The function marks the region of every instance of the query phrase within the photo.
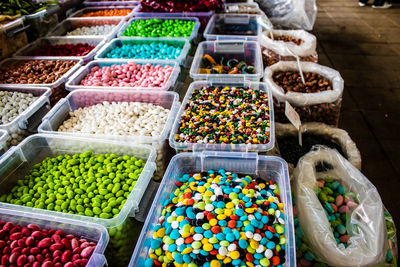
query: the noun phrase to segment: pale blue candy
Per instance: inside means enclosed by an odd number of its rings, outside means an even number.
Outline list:
[[[153,265],[153,260],[149,258],[148,257],[145,261],[145,262],[144,266],[147,267],[152,267]]]

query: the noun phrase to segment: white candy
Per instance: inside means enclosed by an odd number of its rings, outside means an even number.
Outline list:
[[[33,102],[38,98],[29,93],[12,92],[4,91],[0,91],[0,124],[6,124],[11,122],[29,107]]]
[[[182,244],[184,244],[184,239],[182,238],[178,238],[175,242],[177,246],[178,246]]]
[[[193,236],[193,240],[198,241],[202,240],[203,238],[204,237],[200,234],[196,234]]]
[[[226,256],[228,254],[228,250],[224,247],[221,246],[218,251],[219,254],[223,256]]]
[[[271,249],[267,249],[264,254],[264,256],[268,259],[272,258],[273,254],[272,250]]]
[[[228,247],[228,251],[235,251],[237,248],[238,247],[234,244],[230,244]]]
[[[214,210],[214,206],[211,204],[206,204],[205,207],[206,212],[207,211],[211,211]]]
[[[117,25],[99,25],[101,26],[82,27],[74,29],[73,31],[67,32],[66,36],[86,35],[106,35],[112,31],[116,26]]]
[[[253,235],[253,239],[258,242],[261,241],[262,237],[261,235],[256,233],[256,234]]]
[[[179,226],[179,222],[178,221],[174,221],[171,223],[171,226],[173,229],[177,229]]]

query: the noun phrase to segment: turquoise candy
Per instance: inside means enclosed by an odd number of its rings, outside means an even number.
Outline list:
[[[270,241],[266,244],[266,245],[268,249],[274,249],[276,245],[274,242]]]
[[[181,264],[183,263],[183,255],[180,253],[176,253],[174,257],[174,259],[176,263]]]
[[[148,257],[145,261],[145,262],[144,266],[147,267],[152,267],[153,265],[153,260],[149,258]]]
[[[174,240],[178,239],[180,236],[179,230],[177,229],[173,229],[170,234],[170,238]]]
[[[151,242],[150,247],[155,250],[156,249],[160,247],[162,243],[160,240],[156,239],[152,239]]]
[[[240,248],[245,249],[248,247],[248,242],[247,241],[243,239],[239,239],[239,242],[238,243]]]
[[[338,225],[336,229],[338,233],[342,235],[346,233],[346,227],[344,225],[340,224],[341,225]]]

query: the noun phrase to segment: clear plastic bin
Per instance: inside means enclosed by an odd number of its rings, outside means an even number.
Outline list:
[[[1,157],[7,150],[7,141],[9,137],[9,136],[6,130],[4,130],[0,129],[0,159]]]
[[[74,38],[79,37],[83,38],[94,37],[102,37],[106,40],[109,40],[115,37],[116,34],[125,21],[119,17],[115,18],[109,17],[111,18],[74,18],[66,19],[59,24],[50,32],[49,32],[47,36],[65,36],[68,38]],[[70,36],[66,36],[67,33],[78,28],[83,27],[101,26],[104,25],[116,25],[107,35],[86,35],[78,36],[80,35]]]
[[[27,107],[28,108],[22,112],[14,119],[10,122],[5,124],[0,124],[0,130],[4,130],[8,134],[8,138],[5,139],[5,149],[17,144],[23,140],[27,136],[32,133],[37,132],[37,127],[38,127],[43,116],[50,110],[49,99],[51,92],[50,88],[42,87],[31,87],[23,88],[17,86],[13,87],[5,87],[0,86],[0,91],[16,92],[25,93],[30,93],[34,96],[39,98]]]
[[[295,246],[293,217],[291,193],[289,177],[286,162],[280,158],[267,156],[260,156],[254,153],[242,153],[208,152],[200,153],[184,153],[174,156],[171,161],[160,185],[158,191],[148,215],[130,262],[128,267],[140,267],[144,266],[144,262],[148,257],[148,253],[153,233],[153,228],[159,221],[163,207],[162,203],[169,198],[169,194],[174,191],[175,183],[183,174],[206,171],[211,169],[218,170],[222,168],[229,171],[233,172],[261,177],[266,180],[273,180],[279,187],[281,200],[284,204],[285,226],[286,226],[285,233],[286,243],[285,247],[286,255],[286,261],[285,266],[296,266]]]
[[[0,214],[1,220],[7,221],[24,226],[31,224],[35,224],[42,228],[48,230],[52,228],[58,230],[62,230],[68,234],[72,234],[80,238],[84,238],[92,242],[96,242],[97,244],[95,249],[86,266],[89,267],[102,267],[107,263],[104,255],[104,251],[108,243],[109,239],[108,233],[104,227],[100,225],[88,222],[84,222],[63,218],[58,218],[51,216],[43,215],[32,212],[24,212],[0,208]]]
[[[175,121],[170,133],[169,142],[170,146],[178,152],[183,151],[194,151],[194,152],[207,150],[230,151],[253,152],[267,152],[273,148],[275,140],[274,117],[273,103],[271,91],[267,87],[265,83],[244,81],[245,82],[234,82],[230,81],[224,82],[202,81],[198,81],[190,84],[184,99],[183,100]],[[175,141],[175,134],[176,134],[180,124],[180,119],[184,112],[187,104],[191,97],[194,90],[211,86],[227,86],[231,87],[234,86],[247,87],[264,92],[268,94],[268,100],[270,120],[270,141],[266,144],[232,144],[188,143],[182,143]]]
[[[77,58],[75,59],[67,59],[77,62],[73,67],[58,80],[50,84],[0,84],[0,87],[5,88],[12,88],[16,87],[25,88],[29,88],[33,86],[36,87],[47,87],[51,89],[52,93],[50,96],[50,100],[51,106],[58,102],[58,100],[67,95],[67,91],[65,89],[65,83],[68,77],[73,73],[82,65],[83,61]],[[19,61],[24,61],[33,60],[33,58],[20,59],[16,58],[10,58],[0,62],[0,68],[8,64],[12,64]],[[49,57],[45,60],[60,60],[60,58],[53,57]]]
[[[27,45],[19,50],[13,55],[15,58],[26,59],[26,58],[33,59],[46,59],[49,57],[41,56],[34,56],[36,57],[29,56],[29,53],[36,49],[40,48],[41,46],[48,45],[73,44],[83,43],[87,43],[91,45],[96,47],[87,54],[88,55],[78,57],[76,56],[63,56],[65,57],[57,56],[61,59],[74,59],[78,58],[83,60],[83,64],[85,64],[92,60],[97,52],[105,43],[104,39],[102,37],[80,38],[50,37],[44,37],[46,38],[41,38]]]
[[[169,15],[167,15],[163,14],[163,16],[159,16],[156,18],[165,20],[166,19],[174,19],[186,21],[194,21],[195,23],[194,27],[190,36],[188,37],[178,37],[181,38],[185,38],[189,40],[190,41],[194,40],[193,41],[197,40],[200,23],[198,18],[196,17],[169,17]],[[132,18],[127,22],[123,25],[122,25],[117,34],[118,37],[125,37],[127,36],[122,36],[123,33],[128,26],[132,24],[133,21],[138,20],[144,20],[153,19],[153,17],[149,16],[151,17],[134,17]],[[167,37],[173,39],[176,37]],[[150,14],[152,13],[147,13]],[[146,38],[148,37],[143,37]]]
[[[170,13],[148,12],[141,12],[141,5],[138,5],[137,12],[133,15],[136,17],[165,17],[163,16],[172,17],[197,17],[199,20],[200,24],[199,33],[203,33],[206,27],[208,22],[210,19],[215,13],[216,12],[212,10],[207,12],[186,12],[180,13],[176,12]]]
[[[137,211],[140,201],[155,169],[155,151],[151,146],[98,139],[90,139],[86,138],[57,135],[36,134],[27,138],[17,146],[10,148],[0,161],[0,182],[2,186],[0,190],[0,195],[4,194],[10,191],[15,184],[17,180],[25,176],[34,165],[41,162],[47,157],[54,157],[64,154],[75,154],[84,152],[90,150],[95,154],[100,154],[113,153],[119,156],[125,155],[134,156],[146,162],[145,166],[138,179],[124,206],[120,212],[116,217],[109,219],[104,219],[74,214],[70,214],[42,209],[4,203],[0,203],[0,208],[12,209],[25,212],[25,211],[65,218],[69,218],[87,222],[98,223],[108,228],[116,227],[124,222],[128,216],[134,216]]]
[[[175,89],[176,85],[176,82],[180,72],[180,68],[177,63],[172,61],[169,63],[162,63],[155,60],[154,61],[134,60],[94,60],[87,65],[82,67],[71,76],[66,84],[66,90],[71,91],[78,89],[86,89],[90,88],[103,89],[123,89],[127,90],[131,89],[140,90],[167,91],[170,89]],[[167,65],[174,66],[174,68],[165,86],[161,87],[103,87],[99,86],[97,87],[80,85],[81,81],[88,75],[93,67],[97,66],[101,67],[114,65],[116,64],[120,65],[129,63],[130,62],[134,62],[138,64],[145,64],[149,63],[154,64],[159,64],[163,66]]]
[[[25,23],[31,26],[27,30],[29,42],[36,40],[36,39],[44,36],[53,28],[58,25],[58,17],[57,13],[60,9],[60,5],[52,5],[47,8],[38,12],[29,15],[25,15]]]
[[[140,0],[136,1],[126,0],[121,0],[111,1],[107,0],[103,1],[99,0],[87,0],[82,3],[86,6],[126,6],[134,6],[140,4]]]
[[[228,41],[211,41],[201,42],[198,47],[190,70],[190,76],[195,80],[217,80],[222,78],[226,79],[259,81],[263,74],[263,66],[261,52],[259,44],[253,41],[238,41],[230,40]],[[234,57],[240,61],[244,61],[249,65],[254,66],[256,71],[255,74],[200,74],[200,66],[202,58],[206,54],[207,54],[214,58],[218,62],[220,56],[227,60]]]
[[[24,26],[24,19],[25,18],[21,17],[0,26],[0,59],[6,58],[12,55],[14,52],[28,44],[28,41],[26,31],[29,26]]]
[[[158,61],[166,63],[172,61],[176,61],[181,66],[186,62],[188,53],[191,47],[190,43],[187,39],[183,38],[175,38],[171,40],[170,38],[152,38],[132,37],[126,38],[128,37],[123,37],[119,38],[115,38],[103,46],[98,52],[95,57],[96,60],[114,60],[117,58],[107,58],[106,55],[111,51],[116,48],[126,44],[134,45],[135,44],[149,44],[155,42],[159,42],[166,43],[172,45],[180,46],[182,50],[179,56],[175,59],[166,60],[162,59],[156,59]],[[137,58],[143,60],[148,60],[145,58]],[[153,61],[154,59],[149,59],[149,61]],[[128,59],[127,57],[122,59]]]
[[[55,107],[42,119],[42,122],[38,129],[39,133],[71,136],[76,136],[88,138],[95,138],[109,140],[115,140],[128,143],[141,143],[153,145],[157,152],[156,165],[157,163],[157,170],[153,178],[157,181],[161,179],[168,163],[168,136],[180,105],[179,100],[179,95],[175,92],[153,91],[155,92],[138,91],[116,90],[83,89],[73,91],[65,98],[59,101]],[[156,105],[161,106],[170,110],[168,117],[163,130],[160,136],[153,137],[149,136],[133,136],[107,135],[76,133],[58,132],[57,130],[64,121],[69,118],[69,113],[81,108],[96,105],[104,101],[115,102],[135,102],[150,103]]]
[[[260,15],[238,14],[214,14],[210,20],[204,32],[204,38],[209,41],[214,40],[239,40],[254,41],[258,41],[258,37],[262,31],[262,27],[258,24],[257,20]]]
[[[133,16],[133,12],[136,10],[137,6],[133,5],[131,6],[100,6],[94,7],[96,6],[88,7],[84,8],[77,11],[70,16],[70,18],[82,18],[84,14],[91,12],[96,12],[96,11],[112,9],[131,9],[131,11],[128,15],[124,16],[107,16],[89,17],[92,18],[111,18],[115,17],[120,18],[127,18]]]

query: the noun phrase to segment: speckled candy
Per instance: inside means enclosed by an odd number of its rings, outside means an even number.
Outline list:
[[[159,64],[137,64],[134,62],[130,62],[126,64],[115,64],[108,66],[101,67],[97,66],[93,67],[88,75],[81,81],[80,85],[86,86],[121,87],[162,87],[166,85],[172,72],[174,67],[168,65],[162,66]]]
[[[205,87],[194,90],[189,100],[181,117],[178,131],[175,136],[175,141],[183,143],[191,143],[236,144],[267,144],[270,140],[270,121],[268,101],[269,101],[267,93],[250,88],[232,87]]]
[[[227,264],[234,266],[282,266],[285,262],[285,225],[283,209],[284,206],[280,199],[278,186],[271,181],[266,181],[260,178],[253,178],[249,176],[239,176],[221,169],[217,172],[211,170],[207,172],[191,174],[185,174],[175,183],[176,187],[162,203],[164,207],[158,224],[153,227],[153,238],[150,244],[149,257],[145,262],[145,267],[158,266],[170,264],[186,264],[190,266],[223,266]],[[251,237],[247,237],[247,232],[252,233]]]

